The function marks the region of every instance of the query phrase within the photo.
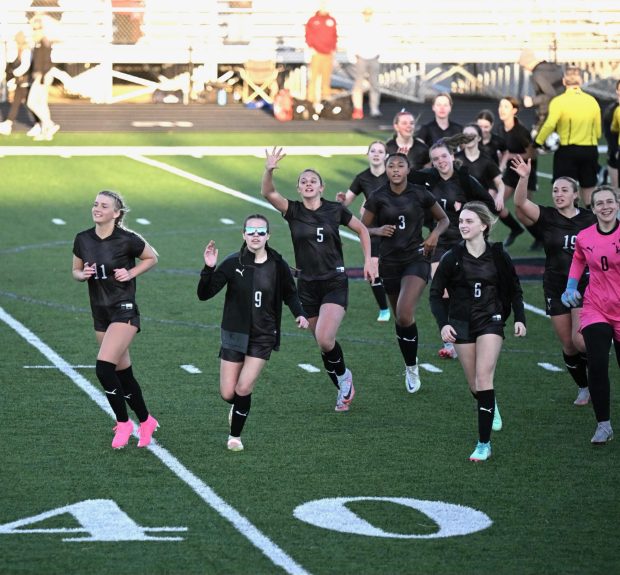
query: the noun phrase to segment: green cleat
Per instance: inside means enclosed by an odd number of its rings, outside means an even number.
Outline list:
[[[491,456],[492,452],[490,442],[486,443],[478,442],[476,448],[470,456],[468,460],[477,462],[484,461],[488,460]]]

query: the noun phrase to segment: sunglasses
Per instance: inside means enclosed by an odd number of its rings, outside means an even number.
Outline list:
[[[246,226],[245,229],[245,234],[249,235],[253,235],[257,234],[262,237],[263,236],[267,235],[268,231],[267,227],[256,227]]]

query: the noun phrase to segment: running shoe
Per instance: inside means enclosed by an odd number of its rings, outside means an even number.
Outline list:
[[[32,137],[37,136],[41,134],[41,124],[39,123],[35,123],[26,133],[27,136]]]
[[[132,421],[128,420],[127,422],[117,422],[116,426],[112,429],[116,432],[112,442],[112,446],[114,449],[118,449],[122,448],[127,445],[129,439],[132,434],[134,429],[134,425]]]
[[[579,406],[584,406],[588,404],[590,400],[590,393],[588,387],[580,388],[579,389],[577,397],[574,402],[574,405]]]
[[[241,451],[245,448],[244,447],[239,437],[234,437],[229,435],[227,443],[227,448],[228,450],[238,452],[236,451]]]
[[[470,456],[468,460],[477,462],[484,461],[488,460],[491,456],[492,452],[491,447],[491,443],[489,442],[486,443],[478,442],[476,448]]]
[[[421,384],[419,373],[419,367],[417,364],[412,366],[406,366],[406,373],[405,371],[406,379],[406,388],[409,393],[413,393],[417,392],[420,388]]]
[[[149,414],[147,420],[139,424],[138,432],[139,438],[138,447],[144,447],[148,446],[151,442],[154,431],[160,426],[157,420]]]
[[[4,120],[6,121],[0,122],[0,135],[4,135],[7,136],[11,135],[12,131],[12,121],[8,120]]]
[[[389,309],[381,309],[377,318],[377,322],[386,322],[390,321],[391,317],[391,314]]]
[[[604,422],[599,422],[596,429],[595,433],[590,442],[595,445],[603,445],[612,440],[613,438],[613,431],[609,421]]]

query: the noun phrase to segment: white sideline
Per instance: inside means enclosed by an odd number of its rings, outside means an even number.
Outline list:
[[[154,441],[148,449],[178,477],[184,482],[206,503],[228,521],[272,562],[290,574],[308,574],[308,572],[259,530],[245,517],[220,497],[207,485],[187,468],[169,452]],[[34,333],[0,307],[0,319],[36,349],[92,399],[100,408],[114,419],[114,415],[103,393],[98,390],[59,355],[46,344]]]
[[[61,156],[65,157],[78,156],[123,156],[131,154],[154,156],[253,156],[265,159],[265,149],[273,149],[272,145],[266,146],[53,146],[33,146],[0,146],[0,156]],[[335,155],[351,155],[364,156],[367,152],[367,146],[281,146],[287,155],[304,155],[329,157]]]

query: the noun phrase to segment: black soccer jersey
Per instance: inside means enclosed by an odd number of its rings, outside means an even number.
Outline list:
[[[467,198],[463,189],[460,183],[458,175],[455,172],[450,179],[446,180],[440,178],[430,191],[449,218],[449,226],[439,238],[438,243],[438,247],[448,248],[462,239],[459,230],[459,214],[463,205],[467,202]]]
[[[503,153],[507,148],[505,141],[501,137],[494,133],[492,133],[489,142],[485,144],[481,141],[479,144],[479,148],[482,153],[487,155],[495,164],[499,165],[499,154]]]
[[[408,183],[406,189],[400,194],[395,194],[388,184],[376,190],[366,202],[365,208],[375,216],[371,227],[380,227],[384,225],[396,225],[395,233],[390,237],[381,237],[379,256],[382,262],[393,263],[405,263],[419,259],[423,240],[422,229],[425,217],[425,210],[430,209],[436,202],[434,196],[422,186]]]
[[[411,170],[418,170],[430,163],[429,147],[420,139],[415,138],[413,145],[406,150],[401,150],[396,141],[395,137],[386,142],[386,150],[389,155],[401,152],[406,154],[409,160]]]
[[[339,233],[339,225],[348,225],[352,217],[352,213],[340,203],[322,199],[320,207],[316,210],[310,210],[305,207],[302,202],[289,200],[287,212],[283,215],[289,224],[299,276],[306,280],[315,280],[328,279],[345,272],[341,240]]]
[[[539,219],[533,227],[538,236],[542,240],[546,256],[545,263],[545,270],[543,276],[543,288],[546,297],[559,297],[564,292],[574,251],[576,238],[578,232],[596,223],[596,217],[590,210],[580,209],[573,218],[568,218],[562,215],[556,208],[547,206],[539,206],[540,212]]]
[[[470,329],[475,330],[492,320],[493,316],[498,316],[501,320],[502,308],[501,300],[498,296],[498,275],[490,245],[485,252],[477,258],[472,255],[465,249],[462,262],[464,275],[469,286],[471,296],[470,323]]]
[[[115,227],[113,232],[109,237],[102,239],[98,237],[94,227],[77,234],[74,241],[73,253],[86,264],[96,265],[96,273],[88,279],[88,284],[91,308],[114,306],[122,302],[135,302],[136,282],[134,278],[126,282],[120,282],[114,279],[114,270],[122,268],[129,269],[135,267],[135,260],[145,249],[145,241],[138,235],[126,229]]]
[[[430,122],[424,124],[416,135],[416,137],[423,141],[429,148],[440,139],[450,137],[462,133],[463,129],[463,125],[453,122],[449,122],[448,126],[444,131],[437,123],[435,119]]]
[[[464,152],[458,152],[455,156],[455,158],[461,161],[463,166],[467,168],[470,174],[479,181],[486,190],[495,189],[494,178],[501,174],[497,163],[487,156],[481,153],[477,160],[471,162],[466,156]]]
[[[277,271],[275,261],[271,258],[262,263],[254,263],[253,284],[252,323],[250,333],[250,340],[275,340],[277,323],[275,304],[276,275]]]
[[[357,197],[361,192],[367,200],[372,192],[388,182],[387,176],[385,172],[379,176],[375,176],[371,171],[369,167],[367,169],[356,175],[349,188],[351,192],[353,192]]]
[[[505,130],[503,123],[499,125],[498,132],[499,137],[503,139],[506,145],[506,149],[511,153],[523,154],[533,142],[530,133],[525,126],[524,127],[515,116],[515,123],[512,129],[508,131]]]

